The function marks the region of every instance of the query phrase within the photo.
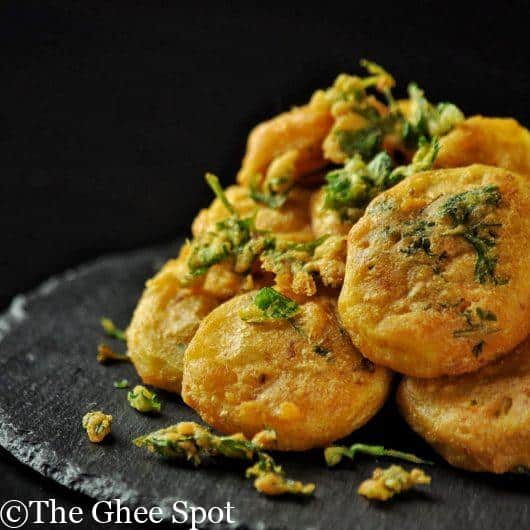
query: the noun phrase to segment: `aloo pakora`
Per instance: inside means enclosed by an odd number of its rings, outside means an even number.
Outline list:
[[[341,326],[336,313],[334,300],[319,296],[299,306],[273,290],[266,293],[271,299],[270,307],[279,299],[270,313],[255,306],[257,294],[253,292],[235,297],[217,308],[205,318],[186,351],[182,395],[185,402],[197,411],[206,422],[224,433],[241,432],[249,438],[266,427],[276,432],[278,448],[282,450],[301,450],[323,446],[348,434],[368,421],[384,403],[390,387],[390,372],[365,360],[355,348]]]
[[[348,238],[348,256],[345,279],[339,299],[339,311],[345,327],[361,352],[373,362],[416,377],[433,377],[458,374],[475,370],[510,351],[527,336],[530,330],[530,278],[526,270],[530,257],[530,187],[526,178],[506,170],[487,166],[474,165],[465,168],[431,171],[416,174],[378,196],[350,232]]]
[[[397,397],[401,412],[411,427],[428,442],[453,466],[475,471],[486,471],[497,473],[527,471],[530,467],[530,339],[527,339],[506,357],[471,374],[433,379],[404,378],[400,386]]]

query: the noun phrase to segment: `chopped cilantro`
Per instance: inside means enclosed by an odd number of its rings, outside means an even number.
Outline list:
[[[353,461],[357,453],[378,457],[388,457],[420,464],[432,464],[432,462],[422,459],[412,454],[386,448],[382,446],[357,443],[350,446],[331,446],[325,449],[324,454],[326,462],[328,466],[336,466],[345,456]]]
[[[127,379],[123,379],[119,381],[115,381],[113,384],[114,387],[118,389],[124,389],[129,387],[129,383]]]
[[[373,126],[355,130],[339,130],[335,131],[341,150],[348,156],[351,157],[358,154],[363,160],[370,160],[377,152],[381,150],[384,133],[381,126]]]
[[[157,395],[142,385],[136,385],[133,390],[128,392],[127,399],[132,408],[143,413],[156,412],[160,412],[161,408],[161,403]]]
[[[474,312],[471,310],[466,310],[461,313],[466,322],[466,327],[458,329],[453,332],[454,337],[458,338],[467,336],[479,332],[483,334],[489,334],[498,332],[500,328],[492,327],[487,323],[497,321],[497,316],[492,312],[479,307],[477,307]],[[475,348],[480,348],[476,344],[472,351],[475,355]],[[478,353],[480,353],[484,345],[483,342]]]
[[[240,311],[240,317],[247,322],[263,322],[273,320],[288,320],[294,317],[299,311],[299,305],[294,301],[280,293],[271,287],[265,287],[260,289],[254,298],[253,303],[249,306]]]
[[[463,121],[465,117],[460,109],[453,104],[449,103],[441,103],[434,105],[425,98],[424,93],[414,82],[408,85],[408,92],[412,107],[412,113],[408,120],[404,122],[402,132],[405,143],[410,146],[416,146],[421,137],[431,138],[435,136],[442,136],[448,133],[454,126]]]
[[[491,282],[498,285],[507,283],[507,279],[497,278],[496,273],[497,257],[494,253],[497,235],[495,228],[501,227],[501,223],[487,223],[481,220],[487,212],[487,207],[498,207],[501,200],[501,195],[497,186],[488,185],[483,187],[474,189],[451,196],[445,201],[440,210],[441,215],[448,217],[451,222],[453,230],[448,231],[443,235],[450,236],[460,236],[472,245],[477,255],[475,267],[475,279],[480,283]]]
[[[181,422],[167,428],[156,431],[137,438],[132,442],[138,447],[142,447],[153,453],[169,458],[185,459],[194,463],[197,467],[205,458],[220,456],[232,459],[255,461],[257,462],[247,469],[245,474],[246,478],[254,478],[254,486],[258,491],[267,495],[276,495],[291,494],[307,496],[312,494],[315,488],[314,484],[307,484],[287,478],[284,471],[264,449],[274,448],[276,441],[276,433],[269,429],[257,433],[251,441],[241,434],[236,434],[229,436],[217,436],[199,424],[192,422]]]
[[[391,158],[384,150],[373,157],[369,163],[365,163],[360,155],[356,155],[345,164],[343,168],[331,172],[326,175],[327,184],[324,188],[325,195],[323,208],[335,210],[339,213],[342,219],[348,219],[350,213],[353,209],[364,208],[379,193],[396,184],[404,178],[417,172],[431,168],[438,154],[439,146],[437,138],[433,138],[430,142],[424,139],[420,141],[420,146],[409,165],[393,168],[393,163]]]

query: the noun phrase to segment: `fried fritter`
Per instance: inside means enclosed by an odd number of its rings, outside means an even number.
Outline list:
[[[365,214],[350,231],[348,238],[348,256],[345,279],[339,300],[339,313],[354,343],[364,355],[374,362],[408,375],[423,377],[454,375],[475,370],[512,350],[530,332],[530,278],[527,265],[530,259],[530,186],[526,178],[503,169],[479,165],[463,168],[432,171],[415,174],[379,196],[368,206]]]
[[[255,214],[255,225],[258,230],[265,230],[273,232],[277,238],[300,242],[308,241],[313,239],[309,214],[309,203],[311,191],[295,187],[289,191],[287,201],[279,208],[271,208],[255,202],[251,197],[248,189],[241,186],[230,186],[225,191],[226,196],[240,217],[250,217]],[[209,207],[201,210],[195,219],[192,226],[192,232],[195,237],[214,228],[216,223],[227,218],[229,214],[220,200],[216,198]]]
[[[501,167],[529,176],[530,172],[530,131],[520,125],[516,120],[509,118],[491,118],[480,116],[473,116],[458,125],[440,141],[440,151],[435,166],[441,168],[460,167],[478,163]]]
[[[181,287],[175,273],[178,268],[178,260],[172,260],[152,279],[147,282],[146,288],[136,308],[130,325],[127,331],[127,341],[129,354],[139,375],[145,383],[174,392],[180,392],[183,368],[183,354],[203,318],[219,304],[219,300],[209,295]]]
[[[248,322],[241,319],[242,311],[252,305],[255,293],[248,293],[232,299],[215,309],[202,323],[186,352],[182,393],[184,401],[196,410],[207,423],[224,433],[242,432],[249,438],[267,426],[277,432],[279,450],[301,450],[323,446],[348,434],[369,420],[383,404],[388,393],[391,377],[390,371],[366,361],[353,346],[338,322],[334,303],[330,298],[320,297],[301,305],[297,314],[290,319]]]
[[[398,393],[398,402],[403,415],[412,428],[438,451],[451,465],[474,471],[487,471],[497,473],[528,470],[530,466],[530,339],[527,339],[506,357],[471,374],[427,380],[423,379],[405,378],[401,384]]]
[[[279,157],[290,150],[295,150],[298,154],[293,177],[295,181],[299,181],[304,177],[324,167],[327,163],[324,159],[321,145],[332,126],[333,120],[327,105],[323,105],[317,101],[313,101],[306,105],[292,109],[256,126],[249,135],[245,156],[237,178],[237,182],[248,187],[257,175],[264,176],[270,164]]]

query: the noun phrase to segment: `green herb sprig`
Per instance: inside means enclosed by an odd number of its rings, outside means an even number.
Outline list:
[[[470,190],[449,197],[440,208],[440,214],[450,220],[452,229],[445,232],[443,236],[456,236],[461,237],[470,243],[476,252],[475,280],[482,284],[490,282],[496,285],[501,285],[507,283],[508,279],[496,277],[496,267],[498,259],[494,251],[498,235],[496,231],[502,224],[495,222],[485,222],[481,220],[491,209],[499,206],[502,198],[498,186],[489,185],[483,187]]]
[[[344,457],[348,458],[353,461],[357,454],[362,454],[377,457],[387,457],[410,462],[420,464],[432,464],[432,462],[418,457],[413,454],[391,449],[387,449],[383,446],[377,445],[370,445],[358,443],[350,446],[331,446],[325,449],[324,455],[327,465],[331,467],[339,464]]]
[[[290,320],[299,313],[300,309],[299,305],[293,300],[280,293],[271,287],[264,287],[258,291],[251,304],[245,308],[241,310],[239,314],[241,319],[247,322],[254,323],[265,322],[273,320]]]

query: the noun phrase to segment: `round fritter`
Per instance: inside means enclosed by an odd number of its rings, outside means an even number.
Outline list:
[[[234,298],[215,309],[202,323],[186,351],[182,395],[185,402],[197,411],[206,422],[224,433],[242,432],[249,437],[266,427],[274,429],[278,436],[278,449],[283,450],[301,450],[324,446],[335,440],[345,436],[368,421],[379,409],[386,399],[392,374],[384,368],[374,366],[359,354],[338,322],[334,303],[330,298],[320,297],[301,305],[299,314],[291,320],[278,320],[256,323],[244,322],[239,312],[253,303],[254,292]]]
[[[242,186],[230,186],[225,191],[226,196],[241,217],[250,217],[255,215],[255,224],[257,229],[271,231],[279,238],[299,242],[309,241],[313,239],[309,211],[309,203],[311,191],[300,188],[293,188],[289,193],[287,201],[279,208],[270,208],[256,202],[250,197],[249,190]],[[230,215],[220,200],[216,198],[209,207],[201,210],[195,219],[192,226],[192,232],[195,237],[213,228],[217,222],[224,220]]]
[[[185,349],[198,327],[201,320],[219,304],[218,299],[203,293],[197,293],[181,287],[175,275],[175,269],[178,264],[177,260],[172,260],[152,279],[147,282],[146,288],[136,308],[130,325],[127,331],[127,341],[129,353],[139,375],[145,383],[171,391],[180,392],[183,368],[183,357]]]
[[[293,178],[297,181],[307,180],[307,176],[328,164],[324,159],[321,145],[333,125],[333,118],[329,111],[329,106],[323,105],[318,101],[312,101],[308,104],[300,107],[296,107],[256,126],[249,135],[245,154],[240,171],[237,176],[238,183],[248,186],[258,174],[264,175],[272,162],[289,150],[295,150],[298,154]]]
[[[372,361],[408,375],[419,377],[435,377],[472,371],[510,351],[527,336],[530,330],[530,276],[527,271],[530,255],[530,186],[526,178],[503,169],[475,165],[464,168],[430,171],[413,175],[375,199],[348,235],[348,254],[344,284],[339,299],[339,313],[355,345]]]
[[[403,415],[412,428],[429,443],[452,465],[470,470],[500,473],[530,468],[530,339],[527,339],[506,357],[471,374],[433,379],[404,378],[398,392],[398,402]]]
[[[466,166],[473,163],[478,163],[501,167],[529,176],[530,172],[530,132],[515,120],[510,118],[490,118],[479,116],[474,116],[457,125],[452,131],[440,139],[440,150],[435,165],[442,168]]]

